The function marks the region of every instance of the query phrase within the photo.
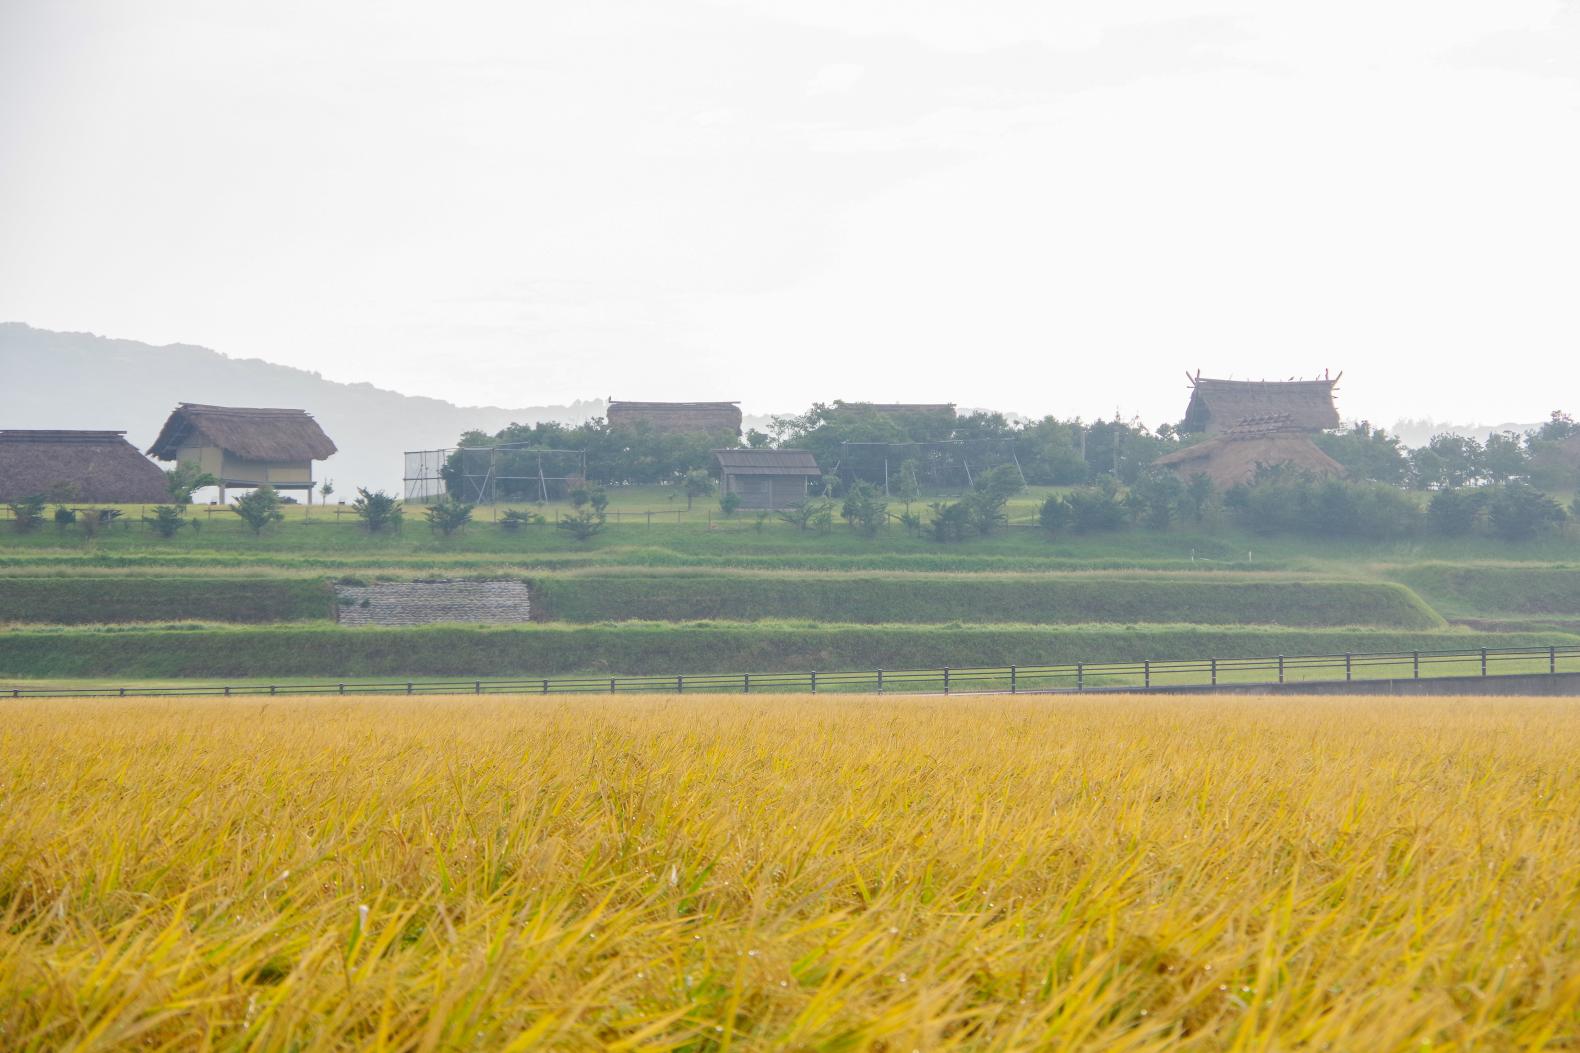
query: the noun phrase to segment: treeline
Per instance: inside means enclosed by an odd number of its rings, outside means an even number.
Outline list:
[[[1199,438],[1181,434],[1173,423],[1150,428],[1140,421],[1064,419],[1011,420],[1001,413],[980,411],[960,415],[947,409],[885,413],[870,405],[837,402],[816,404],[803,414],[774,417],[768,430],[749,430],[745,436],[665,433],[645,426],[614,427],[600,417],[576,426],[554,423],[516,424],[492,434],[472,430],[460,437],[459,447],[478,447],[517,442],[531,448],[586,450],[586,482],[603,485],[674,483],[695,470],[713,470],[712,450],[728,446],[809,449],[827,473],[839,466],[846,444],[918,444],[967,443],[991,454],[987,462],[1014,460],[1029,485],[1081,486],[1109,476],[1125,487],[1135,485],[1157,458]],[[1542,489],[1567,491],[1580,487],[1580,426],[1566,413],[1555,411],[1545,424],[1524,435],[1508,432],[1490,434],[1485,441],[1449,434],[1433,437],[1425,446],[1411,449],[1385,430],[1365,422],[1314,437],[1318,446],[1346,469],[1350,479],[1432,491],[1522,481]],[[459,493],[460,459],[454,458],[445,473],[453,493]],[[525,480],[521,486],[523,497],[535,484]],[[892,459],[892,471],[904,457]]]

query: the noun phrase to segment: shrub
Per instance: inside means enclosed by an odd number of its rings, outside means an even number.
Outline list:
[[[782,520],[795,526],[799,529],[805,531],[815,527],[821,529],[825,520],[831,527],[832,521],[832,502],[809,498],[791,507],[777,510],[775,514]]]
[[[562,517],[556,524],[557,528],[571,534],[577,541],[587,541],[604,529],[606,520],[605,513],[598,509],[590,507],[581,507],[571,515]]]
[[[446,496],[426,509],[426,518],[431,527],[438,530],[447,537],[471,522],[474,505]]]
[[[546,518],[538,513],[513,509],[508,509],[499,517],[499,525],[506,530],[513,531],[517,530],[524,525],[540,525],[546,523]]]
[[[379,533],[387,527],[399,527],[403,519],[403,508],[396,498],[382,490],[374,492],[359,487],[357,491],[359,496],[352,504],[352,509],[370,533]]]
[[[1069,524],[1077,533],[1112,531],[1120,529],[1124,524],[1126,516],[1124,506],[1118,495],[1118,483],[1112,476],[1105,476],[1098,485],[1073,490],[1064,497],[1069,510]]]
[[[58,529],[64,529],[77,521],[77,513],[64,505],[59,505],[54,509],[53,518]]]
[[[1071,521],[1071,510],[1069,505],[1060,495],[1051,495],[1044,500],[1039,510],[1038,518],[1040,526],[1051,534],[1057,534],[1069,526]]]
[[[841,515],[851,527],[868,537],[875,536],[879,528],[887,523],[887,503],[880,499],[879,492],[875,486],[866,482],[857,482],[849,490],[843,502]]]
[[[154,509],[155,517],[150,522],[151,528],[160,536],[167,539],[173,537],[187,522],[178,506],[158,506]]]
[[[1482,490],[1460,490],[1444,489],[1436,492],[1429,503],[1427,511],[1427,522],[1432,531],[1443,536],[1461,536],[1469,534],[1486,507],[1487,492]]]
[[[720,498],[719,504],[724,517],[733,517],[740,506],[742,500],[739,494],[733,491],[724,493]]]
[[[1139,476],[1124,500],[1135,521],[1156,529],[1166,529],[1183,513],[1186,497],[1186,487],[1176,474],[1165,469],[1148,469]]]
[[[284,519],[278,495],[272,487],[265,485],[242,497],[236,499],[231,510],[242,518],[257,536],[267,527]]]
[[[191,505],[193,493],[200,488],[217,485],[218,481],[212,474],[202,471],[197,462],[184,462],[171,469],[165,471],[168,492],[174,505]]]
[[[23,533],[30,532],[43,524],[43,510],[46,500],[41,496],[32,496],[7,504],[14,518],[13,522],[16,530]]]

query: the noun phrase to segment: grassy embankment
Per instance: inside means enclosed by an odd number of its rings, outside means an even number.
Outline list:
[[[1403,586],[1377,583],[1150,576],[1143,578],[1113,574],[1029,575],[852,574],[709,572],[602,572],[572,575],[528,575],[540,620],[580,622],[811,619],[843,623],[1015,623],[1036,624],[1143,623],[1252,624],[1308,627],[1341,625],[1415,629],[1440,628],[1445,623]],[[103,624],[170,621],[277,622],[332,619],[334,599],[328,579],[215,576],[143,577],[72,576],[0,577],[0,622],[51,624]]]
[[[1458,565],[1436,563],[1402,568],[1391,576],[1427,597],[1436,609],[1451,619],[1486,628],[1553,628],[1580,632],[1580,565],[1533,567],[1514,565]]]
[[[1170,1049],[1539,1050],[1580,1044],[1580,811],[1580,709],[1561,701],[1221,700],[741,700],[590,699],[160,702],[11,703],[0,710],[0,844],[0,1036],[15,1050],[448,1048],[879,1049]]]
[[[297,676],[547,676],[603,671],[622,675],[805,670],[890,669],[1189,659],[1471,647],[1548,646],[1580,643],[1580,636],[1558,633],[1481,633],[1459,630],[1305,629],[1184,625],[1118,626],[1056,626],[847,625],[759,621],[750,623],[627,623],[590,625],[547,624],[500,627],[343,628],[336,626],[205,626],[15,629],[0,634],[0,676],[15,678],[125,677],[138,679]]]

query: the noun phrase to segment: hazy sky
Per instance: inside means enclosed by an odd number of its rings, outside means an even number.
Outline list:
[[[1183,371],[1268,379],[1343,369],[1345,415],[1493,421],[1540,418],[1559,404],[1580,413],[1580,0],[1301,0],[1084,0],[945,3],[851,0],[421,3],[0,0],[0,319],[158,342],[184,341],[456,401],[526,406],[584,397],[740,399],[748,412],[781,411],[832,398],[946,401],[1023,411],[1177,419],[1186,398]]]

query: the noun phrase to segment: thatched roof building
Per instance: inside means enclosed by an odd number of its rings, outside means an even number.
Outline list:
[[[1206,474],[1220,491],[1254,480],[1259,469],[1285,465],[1320,476],[1335,477],[1344,475],[1343,467],[1314,444],[1309,430],[1300,426],[1287,414],[1242,420],[1240,424],[1213,437],[1158,458],[1154,465],[1168,468],[1187,479],[1197,474]]]
[[[1243,420],[1286,416],[1297,430],[1313,432],[1340,427],[1340,419],[1332,396],[1339,377],[1277,382],[1224,380],[1203,378],[1198,374],[1191,378],[1193,391],[1181,429],[1189,433],[1219,434],[1234,428]]]
[[[169,500],[165,474],[126,440],[122,431],[36,430],[0,430],[0,501],[15,501],[36,496],[63,502],[77,501],[106,504],[161,504]]]
[[[952,416],[957,412],[954,403],[936,404],[902,403],[848,402],[841,402],[842,407],[859,408],[890,416],[904,416],[920,414],[946,414]]]
[[[712,451],[720,467],[723,492],[739,494],[743,508],[771,509],[789,507],[806,499],[809,481],[821,477],[822,473],[814,455],[808,450],[726,449]]]
[[[619,401],[610,399],[606,420],[613,427],[645,425],[655,432],[674,434],[740,435],[743,417],[737,402],[657,402]]]
[[[338,449],[310,414],[298,409],[224,407],[183,403],[171,414],[148,453],[162,460],[196,464],[220,481],[221,501],[226,487],[255,487],[267,484],[276,489],[313,490],[312,461],[326,459]]]

